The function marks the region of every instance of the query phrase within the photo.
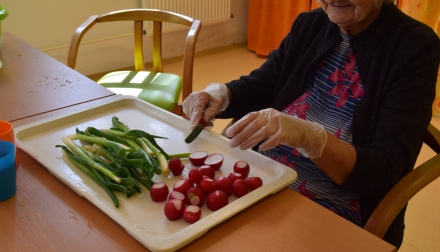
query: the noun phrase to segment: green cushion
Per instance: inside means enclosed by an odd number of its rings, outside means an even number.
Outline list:
[[[101,85],[118,94],[129,95],[135,96],[143,100],[169,111],[173,109],[178,102],[182,88],[182,78],[177,75],[166,73],[159,73],[144,71],[118,71],[109,73],[102,77],[98,82]]]

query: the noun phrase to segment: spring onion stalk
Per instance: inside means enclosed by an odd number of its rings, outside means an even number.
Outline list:
[[[106,193],[108,194],[116,208],[120,207],[119,206],[119,202],[116,196],[112,190],[99,180],[93,172],[92,169],[83,164],[80,163],[73,158],[76,155],[70,151],[66,146],[59,145],[55,146],[58,147],[62,148],[63,152],[64,153],[68,156],[69,160],[77,167],[86,174],[102,188],[103,188]]]
[[[189,152],[187,153],[183,153],[169,154],[169,159],[174,158],[178,158],[182,159],[189,158],[189,157],[191,153]]]
[[[99,170],[100,171],[115,181],[119,184],[121,183],[121,179],[114,174],[110,171],[103,167],[99,165],[94,161],[86,154],[85,154],[83,150],[72,141],[69,137],[63,136],[61,139],[67,146],[70,149],[79,156],[88,161],[88,165],[95,169]]]
[[[112,149],[114,152],[120,155],[126,155],[126,152],[130,150],[130,148],[129,147],[119,143],[115,142],[102,138],[94,136],[90,136],[79,134],[72,134],[74,135],[69,135],[66,137],[72,140],[80,140],[85,141],[90,143],[102,145]]]

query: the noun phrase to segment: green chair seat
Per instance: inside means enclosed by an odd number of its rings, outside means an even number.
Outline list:
[[[145,71],[118,71],[109,73],[102,77],[97,83],[118,94],[129,95],[135,96],[141,99],[166,110],[171,111],[178,103],[182,87],[182,78],[176,75],[167,73],[160,73]]]

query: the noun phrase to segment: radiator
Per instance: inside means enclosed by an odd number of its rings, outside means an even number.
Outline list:
[[[224,22],[225,22],[231,19],[231,0],[142,0],[142,8],[155,9],[170,11],[185,15],[195,19],[201,20],[203,26]],[[181,25],[172,24],[168,23],[164,23],[162,28],[164,32],[170,32],[188,28]],[[152,23],[147,23],[146,29],[148,35],[152,29]]]

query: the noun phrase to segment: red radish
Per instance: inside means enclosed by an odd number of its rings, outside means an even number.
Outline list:
[[[244,179],[243,175],[239,173],[230,173],[228,176],[228,178],[233,184],[235,180],[240,179]]]
[[[203,177],[203,176],[200,172],[198,168],[193,168],[189,171],[188,176],[188,177],[192,183],[197,184],[198,184],[202,181]]]
[[[201,216],[201,210],[198,206],[192,205],[190,205],[186,207],[183,214],[183,218],[189,223],[191,224],[199,220]]]
[[[235,173],[239,173],[243,175],[244,179],[245,178],[249,175],[250,169],[249,164],[245,161],[241,160],[237,162],[234,165],[233,169]]]
[[[212,166],[208,165],[202,165],[201,167],[200,165],[199,172],[203,175],[201,176],[205,175],[208,176],[212,179],[216,178],[215,177],[215,170]]]
[[[204,151],[195,151],[189,155],[189,159],[191,163],[195,166],[199,166],[203,165],[205,160],[208,156],[208,152]]]
[[[227,205],[229,201],[228,198],[228,197],[225,192],[218,190],[216,190],[212,192],[207,196],[206,203],[207,206],[210,210],[215,211]]]
[[[218,153],[215,153],[210,155],[204,160],[204,164],[207,165],[209,165],[214,168],[215,171],[219,170],[223,163],[224,157],[222,154]]]
[[[249,187],[250,192],[251,191],[256,189],[262,186],[263,182],[261,178],[259,177],[249,177],[245,178],[245,180],[247,183]]]
[[[222,176],[215,178],[215,182],[218,190],[220,190],[224,192],[229,196],[232,195],[232,183],[228,178],[224,176]]]
[[[167,201],[164,207],[164,212],[166,216],[169,220],[176,220],[180,219],[183,215],[184,210],[185,206],[184,205],[184,201],[176,199],[172,199],[172,200]]]
[[[169,168],[173,174],[177,176],[182,174],[182,172],[185,166],[182,162],[181,159],[177,158],[171,158],[169,161]]]
[[[166,200],[168,196],[169,190],[168,186],[163,182],[157,182],[151,187],[150,191],[150,195],[153,201],[157,202],[161,202]]]
[[[238,179],[234,181],[233,186],[233,194],[237,197],[239,198],[245,195],[249,192],[249,187],[246,181],[242,179]]]
[[[193,187],[193,183],[187,178],[180,178],[173,186],[173,190],[178,191],[184,194],[186,193],[186,192],[189,188]]]
[[[171,191],[168,198],[169,200],[173,199],[177,199],[180,200],[185,201],[185,194],[182,193],[178,191]]]
[[[205,201],[205,193],[201,188],[195,187],[191,187],[186,193],[186,198],[187,202],[191,205],[195,205],[199,207],[202,207]]]
[[[213,191],[217,189],[217,185],[216,185],[215,181],[209,178],[206,178],[202,180],[199,185],[202,190],[205,191],[206,194],[208,194]]]

